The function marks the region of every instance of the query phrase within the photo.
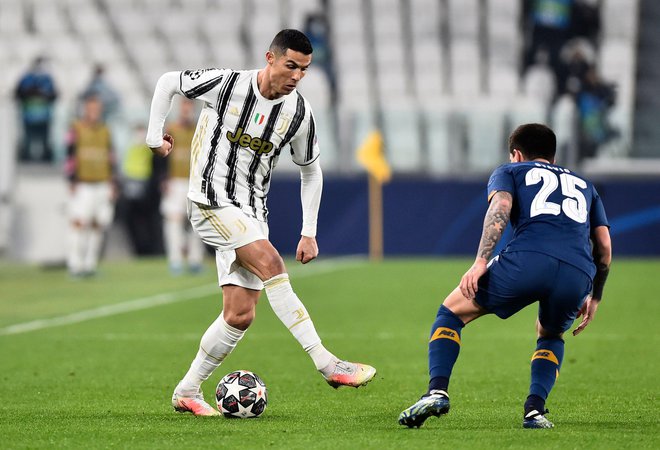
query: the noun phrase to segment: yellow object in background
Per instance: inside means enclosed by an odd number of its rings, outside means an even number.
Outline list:
[[[388,182],[391,178],[391,170],[384,153],[383,146],[383,139],[382,134],[378,131],[372,131],[367,137],[357,151],[357,159],[366,170],[372,176],[381,184]]]
[[[122,169],[123,174],[128,178],[136,180],[146,181],[151,177],[152,171],[152,164],[153,154],[145,144],[141,143],[130,146],[127,151],[123,162]]]

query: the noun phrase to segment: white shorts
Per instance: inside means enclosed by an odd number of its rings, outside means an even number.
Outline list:
[[[187,196],[189,185],[188,179],[180,178],[172,178],[167,181],[166,191],[163,195],[160,206],[160,212],[165,217],[185,217],[186,212]]]
[[[114,208],[112,196],[112,188],[111,183],[107,182],[88,183],[82,182],[76,183],[74,192],[70,195],[69,210],[69,216],[72,220],[81,222],[82,224],[87,225],[94,223],[102,227],[106,227],[111,224],[114,216]]]
[[[263,283],[258,277],[237,263],[235,249],[261,239],[268,239],[268,224],[247,215],[240,209],[234,206],[211,207],[188,200],[188,217],[194,229],[203,241],[215,249],[219,284],[221,286],[231,284],[255,290],[263,290]]]

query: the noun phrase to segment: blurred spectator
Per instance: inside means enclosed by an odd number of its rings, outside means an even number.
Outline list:
[[[570,37],[571,31],[573,0],[524,0],[523,7],[523,17],[525,33],[525,51],[523,65],[523,74],[533,63],[538,51],[543,48],[548,54],[550,65],[557,74],[560,67],[559,57],[561,49]]]
[[[161,254],[162,248],[161,222],[158,209],[159,195],[154,168],[154,160],[153,155],[143,140],[147,130],[144,124],[139,123],[134,127],[130,144],[125,154],[122,165],[122,186],[121,215],[126,225],[134,253],[138,255],[148,255]]]
[[[303,32],[309,39],[313,49],[313,64],[322,68],[327,78],[331,93],[332,104],[336,104],[337,94],[337,89],[333,55],[330,39],[330,25],[326,14],[322,12],[315,12],[307,15]]]
[[[115,89],[110,85],[105,76],[105,67],[101,64],[96,64],[94,67],[91,80],[87,86],[83,91],[81,95],[81,99],[94,95],[100,99],[103,105],[103,120],[106,122],[117,116],[120,109],[120,98]]]
[[[587,73],[595,63],[595,51],[589,41],[580,38],[576,38],[568,42],[561,51],[561,62],[560,69],[558,73],[558,92],[560,95],[564,93],[570,93],[574,94],[580,91]]]
[[[54,159],[50,141],[50,128],[53,105],[57,97],[57,93],[53,79],[46,67],[46,61],[44,57],[37,57],[30,68],[21,78],[15,90],[15,96],[20,106],[23,128],[23,136],[20,144],[19,157],[20,161],[32,161],[39,160],[50,162]],[[35,145],[38,150],[35,154]]]
[[[574,6],[572,11],[571,30],[570,34],[572,38],[579,37],[586,38],[592,45],[595,49],[599,47],[599,39],[601,26],[599,0],[575,0]]]
[[[113,219],[116,194],[114,159],[110,131],[102,119],[102,103],[97,97],[91,96],[84,101],[82,118],[73,122],[67,138],[68,156],[65,166],[65,171],[70,183],[70,197],[69,212],[71,221],[70,242],[68,261],[68,268],[71,275],[75,277],[93,276],[96,272],[105,231]]]
[[[613,128],[608,119],[609,111],[615,103],[616,93],[613,85],[606,83],[599,75],[595,67],[591,66],[586,73],[580,88],[575,97],[577,106],[579,120],[578,143],[579,160],[596,156],[599,147],[618,135],[618,131]]]
[[[167,125],[166,133],[171,135],[174,139],[175,150],[165,159],[167,166],[165,178],[162,184],[162,199],[160,210],[163,217],[165,244],[170,271],[174,275],[182,274],[184,268],[184,250],[186,253],[189,272],[196,273],[201,272],[204,252],[204,246],[197,234],[191,228],[187,216],[186,210],[191,154],[191,148],[196,127],[196,118],[193,101],[188,99],[181,99],[177,122]]]

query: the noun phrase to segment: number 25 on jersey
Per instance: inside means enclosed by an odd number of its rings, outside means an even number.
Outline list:
[[[539,191],[533,199],[530,210],[530,218],[543,214],[559,215],[563,211],[566,216],[579,223],[585,223],[588,217],[587,202],[584,195],[578,188],[586,189],[587,185],[585,181],[573,175],[566,173],[557,174],[547,169],[535,167],[528,171],[525,177],[526,186],[535,185],[542,181],[542,185]],[[561,205],[553,202],[547,202],[548,198],[561,184],[561,194],[566,197],[563,201]]]

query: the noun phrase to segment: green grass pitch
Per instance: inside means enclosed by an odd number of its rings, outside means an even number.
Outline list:
[[[361,260],[319,261],[304,267],[289,262],[293,285],[307,307],[326,346],[340,357],[374,364],[379,376],[366,388],[333,390],[323,381],[304,352],[272,313],[264,296],[259,303],[256,321],[236,350],[203,386],[207,400],[213,401],[215,385],[224,374],[236,369],[254,370],[267,382],[270,403],[262,418],[247,420],[196,417],[175,413],[170,406],[171,391],[190,363],[204,330],[220,311],[220,292],[212,287],[216,279],[213,268],[200,276],[169,277],[163,259],[104,263],[100,277],[83,281],[70,281],[63,271],[0,264],[0,438],[3,448],[327,448],[398,448],[660,448],[659,372],[660,260],[615,260],[603,303],[593,324],[579,337],[566,336],[566,354],[562,373],[548,403],[554,430],[522,430],[522,405],[528,389],[530,358],[535,346],[533,305],[506,322],[487,315],[463,330],[463,346],[450,386],[452,410],[446,417],[430,419],[421,429],[407,429],[397,425],[397,414],[423,394],[427,380],[426,341],[437,307],[469,265],[468,259],[402,259],[373,264]],[[125,304],[132,299],[157,306],[120,312],[103,306]],[[53,326],[54,322],[34,320],[55,318],[70,323]],[[90,318],[87,309],[106,313],[103,317]]]

